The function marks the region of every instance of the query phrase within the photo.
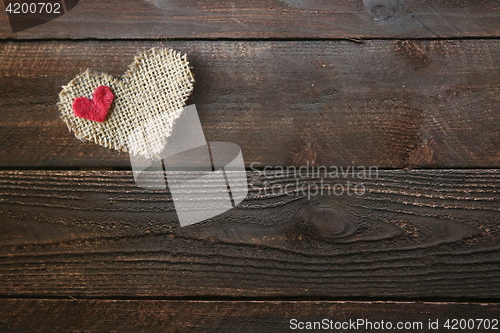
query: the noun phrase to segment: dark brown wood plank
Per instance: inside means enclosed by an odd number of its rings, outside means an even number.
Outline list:
[[[292,319],[303,322],[321,322],[326,319],[329,326],[362,319],[376,325],[384,321],[384,329],[375,330],[379,332],[391,332],[396,331],[387,329],[389,323],[395,327],[400,323],[412,328],[407,330],[403,329],[397,332],[423,332],[446,331],[444,327],[447,319],[481,319],[498,320],[500,306],[496,303],[433,303],[411,302],[340,302],[252,301],[155,301],[151,300],[135,301],[89,300],[34,300],[10,299],[0,301],[0,330],[8,332],[155,332],[289,332],[295,323]],[[483,325],[477,330],[480,321],[475,321],[475,332],[490,332],[496,330],[485,330]],[[360,322],[359,331],[369,331],[369,324]],[[434,324],[437,319],[438,330],[429,329],[429,320]],[[332,332],[342,331],[334,329],[325,331]]]
[[[91,143],[85,144],[76,139],[59,118],[56,104],[61,87],[86,68],[121,76],[136,53],[154,47],[170,47],[188,54],[196,80],[194,94],[189,101],[197,106],[207,140],[234,142],[240,146],[247,166],[255,162],[262,167],[269,165],[326,165],[373,165],[386,168],[457,167],[498,167],[500,163],[500,111],[500,44],[497,40],[400,41],[372,40],[360,44],[346,41],[250,42],[209,41],[187,42],[7,42],[0,44],[0,107],[3,113],[0,119],[1,167],[130,167],[128,155],[110,151]]]
[[[248,173],[251,190],[249,196],[237,208],[201,223],[180,229],[169,191],[148,191],[137,187],[129,171],[0,171],[0,295],[8,296],[161,297],[331,297],[458,299],[498,299],[500,295],[500,170],[492,170],[444,170],[382,171],[368,179],[321,176],[326,184],[363,184],[365,195],[335,195],[324,190],[323,195],[308,196],[301,188],[321,184],[319,177],[295,178],[291,175]],[[287,195],[277,189],[291,190]],[[293,191],[297,183],[300,191]]]
[[[414,0],[399,1],[395,0],[336,1],[320,0],[253,0],[249,1],[145,0],[102,0],[97,1],[82,1],[68,13],[42,25],[12,34],[4,7],[0,9],[0,38],[184,38],[372,38],[401,37],[405,38],[454,37],[500,37],[500,9],[496,0],[475,1],[471,0],[450,1]]]

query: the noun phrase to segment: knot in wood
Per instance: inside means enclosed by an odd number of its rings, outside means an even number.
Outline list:
[[[357,227],[355,223],[342,215],[331,207],[329,205],[313,205],[307,209],[304,216],[305,221],[315,235],[324,238],[333,238],[344,237],[352,234],[356,231]]]

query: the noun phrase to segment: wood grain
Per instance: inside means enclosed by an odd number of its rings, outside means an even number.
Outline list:
[[[290,332],[290,319],[294,318],[300,321],[321,321],[325,319],[343,323],[350,320],[365,319],[372,322],[390,322],[395,326],[399,323],[422,324],[423,330],[398,330],[398,332],[434,332],[428,328],[429,320],[433,322],[437,319],[441,332],[447,319],[478,318],[497,319],[500,307],[497,303],[433,303],[411,302],[340,302],[250,301],[155,301],[151,300],[133,301],[91,300],[30,300],[15,299],[0,301],[0,329],[7,332],[179,332]],[[382,332],[393,332],[394,330],[376,330]],[[475,332],[487,332],[476,328]]]
[[[500,7],[497,0],[420,1],[416,0],[248,0],[244,1],[146,0],[86,0],[51,22],[13,34],[4,7],[0,2],[0,270],[0,331],[4,332],[216,332],[289,332],[289,318],[310,321],[366,318],[373,321],[421,321],[426,332],[429,319],[498,318],[499,303],[483,303],[500,299],[500,112]],[[238,143],[248,168],[249,195],[238,207],[199,224],[180,228],[170,190],[152,191],[138,188],[130,171],[85,171],[89,169],[130,169],[129,156],[76,140],[59,118],[56,104],[61,87],[86,68],[121,76],[136,53],[154,47],[169,47],[188,54],[197,83],[189,103],[197,106],[207,140]],[[258,171],[252,167],[279,166],[375,166],[394,170],[379,170],[375,177],[360,179],[353,174],[337,177]],[[207,178],[203,187],[209,192],[213,181]],[[336,196],[339,188],[352,190]],[[430,303],[411,300],[447,301]]]
[[[494,299],[500,297],[499,243],[500,229],[500,170],[415,170],[411,171],[383,171],[369,179],[324,177],[323,195],[308,196],[300,188],[322,184],[317,176],[295,178],[291,175],[248,173],[251,194],[238,207],[205,222],[182,228],[178,224],[171,197],[168,191],[148,191],[137,187],[129,171],[0,171],[0,295],[31,297],[63,296],[82,297],[277,297],[379,298],[470,299]],[[326,193],[326,184],[347,186],[347,181],[365,186],[365,195],[336,195]],[[277,190],[278,183],[281,188],[296,189],[300,190],[286,194]]]
[[[96,1],[82,1],[67,14],[40,26],[13,34],[2,3],[0,11],[0,38],[32,39],[83,38],[101,38],[105,39],[122,38],[284,38],[375,38],[500,37],[500,9],[496,0],[473,1],[469,0],[446,1],[418,0],[366,0],[362,1],[294,0],[207,1],[187,0],[100,0]]]
[[[95,42],[5,42],[0,45],[0,106],[2,113],[0,120],[0,166],[5,168],[50,167],[111,167],[130,168],[129,155],[110,151],[94,144],[85,144],[76,139],[59,118],[56,104],[61,87],[86,68],[121,76],[136,53],[154,47],[170,47],[187,54],[196,80],[193,97],[188,102],[196,104],[207,140],[234,142],[241,147],[248,168],[254,161],[256,166],[300,165],[373,165],[385,168],[474,167],[500,167],[499,103],[500,99],[500,43],[496,40],[449,40],[445,41],[373,40],[361,44],[343,41],[299,41],[265,42],[249,41]]]

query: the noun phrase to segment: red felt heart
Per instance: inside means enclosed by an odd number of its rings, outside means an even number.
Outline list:
[[[110,88],[106,86],[100,86],[95,89],[93,96],[93,101],[85,97],[79,97],[74,100],[73,105],[73,111],[75,116],[98,122],[103,122],[105,119],[114,98],[114,96]]]

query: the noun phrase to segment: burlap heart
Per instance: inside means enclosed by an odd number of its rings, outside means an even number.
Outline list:
[[[194,79],[190,70],[186,56],[169,49],[152,49],[136,56],[134,61],[121,79],[116,79],[106,73],[97,73],[87,70],[70,81],[60,92],[58,106],[61,112],[61,118],[81,141],[92,141],[105,147],[122,151],[150,158],[158,155],[163,149],[172,130],[174,122],[181,114],[186,101],[192,91]],[[101,123],[75,116],[72,107],[74,100],[79,97],[85,97],[90,98],[96,88],[103,85],[110,87],[115,97],[113,104],[105,121]]]

